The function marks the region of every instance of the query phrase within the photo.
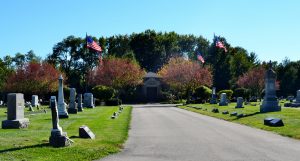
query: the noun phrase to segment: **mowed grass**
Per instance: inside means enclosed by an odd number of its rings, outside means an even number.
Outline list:
[[[293,138],[300,139],[300,109],[292,108],[284,108],[281,102],[282,111],[278,112],[260,113],[260,107],[259,103],[252,103],[252,105],[244,105],[245,108],[235,109],[236,103],[231,103],[227,106],[218,106],[217,104],[213,105],[209,104],[191,104],[187,106],[191,106],[202,107],[202,109],[196,109],[191,107],[183,106],[178,107],[184,109],[191,111],[202,114],[222,119],[233,122],[238,123],[257,128],[265,130],[274,132],[284,136],[292,137]],[[264,125],[264,118],[269,117],[281,118],[283,121],[285,126],[281,127],[272,127]],[[234,116],[230,116],[230,112],[236,111],[238,114],[242,113],[247,115],[241,118]],[[211,112],[213,108],[219,108],[219,113],[215,113]],[[226,115],[222,114],[222,112],[228,110],[229,114]],[[256,106],[253,105],[256,104]]]
[[[119,152],[128,135],[128,131],[131,117],[131,107],[125,107],[122,113],[115,119],[110,118],[113,113],[114,112],[118,111],[118,107],[97,107],[93,109],[84,109],[84,111],[77,114],[69,114],[69,119],[60,119],[60,125],[62,128],[74,142],[70,147],[54,148],[49,145],[49,138],[52,128],[51,113],[50,109],[47,109],[47,113],[41,113],[32,115],[28,112],[25,113],[25,117],[30,119],[30,126],[26,129],[0,129],[0,160],[27,161],[43,160],[44,161],[88,161],[98,159],[113,153]],[[79,135],[78,130],[81,125],[87,125],[96,136],[95,140],[78,138]],[[0,108],[0,120],[6,120],[6,108]]]

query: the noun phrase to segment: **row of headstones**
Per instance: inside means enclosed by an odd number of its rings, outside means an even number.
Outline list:
[[[50,145],[57,147],[61,147],[70,145],[73,141],[67,137],[67,133],[62,131],[62,129],[59,125],[59,118],[68,118],[68,114],[66,110],[66,103],[64,102],[63,87],[63,78],[61,75],[58,80],[59,80],[58,99],[58,104],[56,101],[56,96],[51,96],[50,101],[50,106],[52,114],[52,120],[53,128],[51,131],[51,135],[49,139]],[[7,97],[7,120],[2,121],[2,129],[15,128],[25,128],[29,126],[29,119],[24,117],[24,95],[21,93],[10,93]],[[87,136],[92,139],[96,137],[87,126],[81,126],[79,129],[79,137],[85,137]],[[92,93],[87,93],[84,95],[85,99],[85,103],[86,107],[94,108],[94,101]],[[76,90],[71,88],[71,97],[70,99],[74,106],[70,108],[76,108],[75,95],[76,97]],[[81,105],[81,96],[80,101],[80,107]]]
[[[220,98],[219,106],[226,106],[228,105],[228,101],[226,93],[221,93]],[[242,97],[238,97],[237,99],[237,103],[236,108],[243,108],[243,105],[244,101]],[[210,104],[217,104],[216,96],[217,95],[213,94]]]
[[[2,128],[5,129],[12,129],[27,128],[29,125],[29,119],[24,117],[24,95],[21,93],[10,93],[7,97],[7,120],[2,121]],[[56,98],[55,96],[50,98],[50,106],[52,114],[52,121],[53,127],[51,131],[51,135],[49,139],[50,145],[54,146],[55,147],[61,147],[70,145],[73,141],[71,140],[67,137],[67,133],[62,131],[62,129],[59,125],[59,120]],[[79,137],[82,138],[88,138],[93,139],[96,137],[95,136],[92,132],[87,126],[83,125],[84,126],[79,127]]]

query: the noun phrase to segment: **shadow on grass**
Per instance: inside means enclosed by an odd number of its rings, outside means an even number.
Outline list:
[[[42,143],[44,144],[40,144],[27,146],[20,147],[8,149],[0,150],[0,155],[2,153],[14,151],[26,149],[35,148],[40,148],[50,146],[50,144],[48,143]]]
[[[259,112],[253,112],[255,113],[247,114],[246,114],[242,117],[238,117],[232,120],[238,120],[242,118],[253,116],[261,113]]]
[[[79,138],[81,137],[78,136],[71,136],[70,139]]]

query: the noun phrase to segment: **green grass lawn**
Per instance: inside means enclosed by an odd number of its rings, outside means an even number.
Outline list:
[[[11,160],[15,161],[19,160],[26,161],[42,160],[49,161],[70,161],[68,160],[77,161],[75,160],[81,161],[98,159],[113,153],[119,152],[128,135],[128,131],[131,117],[131,107],[125,107],[123,111],[116,120],[110,118],[114,111],[118,111],[118,107],[97,107],[93,109],[84,109],[84,111],[77,114],[69,114],[70,119],[60,119],[60,125],[63,129],[74,142],[71,146],[62,148],[54,148],[49,145],[49,138],[52,126],[51,117],[51,113],[48,108],[46,113],[33,114],[26,111],[25,115],[30,121],[30,126],[26,129],[0,129],[0,160]],[[79,134],[77,129],[82,125],[86,125],[93,131],[96,136],[96,140],[78,138]],[[6,120],[6,108],[0,108],[0,120]]]
[[[191,104],[187,106],[191,106],[202,107],[202,109],[197,109],[185,106],[179,106],[179,108],[185,109],[191,111],[202,114],[222,119],[233,122],[238,123],[257,128],[265,130],[274,132],[284,136],[292,137],[293,138],[300,139],[300,109],[289,108],[282,108],[282,111],[278,112],[259,113],[259,103],[255,106],[250,105],[246,105],[245,108],[235,109],[236,103],[232,103],[227,106],[222,106],[207,104]],[[265,126],[263,120],[267,117],[272,117],[281,118],[286,126],[280,127],[273,127]],[[236,111],[236,112],[246,114],[246,116],[241,118],[237,118],[236,116],[225,115],[221,112],[226,110],[230,113]],[[219,113],[214,113],[210,111],[215,107],[219,109]],[[282,107],[283,107],[283,103],[281,103]]]

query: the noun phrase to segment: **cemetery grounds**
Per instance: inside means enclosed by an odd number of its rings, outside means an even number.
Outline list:
[[[217,104],[208,104],[210,103],[202,104],[191,104],[184,106],[177,106],[179,108],[194,112],[210,116],[228,121],[237,123],[269,131],[285,136],[291,137],[296,139],[300,139],[300,108],[284,108],[284,101],[279,102],[283,110],[276,112],[260,113],[260,102],[252,102],[248,105],[244,105],[244,108],[235,108],[236,103],[229,103],[228,106],[220,106]],[[268,117],[279,118],[283,120],[285,126],[279,127],[272,127],[264,125],[264,119]],[[230,116],[231,112],[236,112],[239,114],[243,113],[245,116],[240,118],[236,116]],[[219,108],[219,113],[213,113],[212,110],[214,108]],[[228,111],[230,114],[222,114],[223,111]]]
[[[31,112],[25,107],[25,117],[30,119],[30,123],[29,128],[21,129],[0,129],[0,160],[3,161],[9,160],[18,161],[33,161],[37,160],[50,161],[65,161],[69,160],[88,161],[101,158],[113,153],[119,152],[128,136],[128,132],[131,116],[132,107],[125,107],[122,113],[115,119],[111,119],[111,115],[119,109],[117,106],[113,107],[98,106],[92,109],[85,108],[84,111],[77,114],[70,114],[68,119],[60,119],[60,125],[65,133],[66,131],[69,138],[75,142],[71,146],[62,148],[54,148],[49,145],[49,139],[52,127],[51,114],[51,110],[46,106],[42,106],[42,108],[46,109],[47,113],[42,110]],[[82,125],[87,125],[96,136],[95,140],[79,138],[78,128]],[[0,109],[0,120],[6,120],[7,117],[6,112],[6,108],[2,107]]]

